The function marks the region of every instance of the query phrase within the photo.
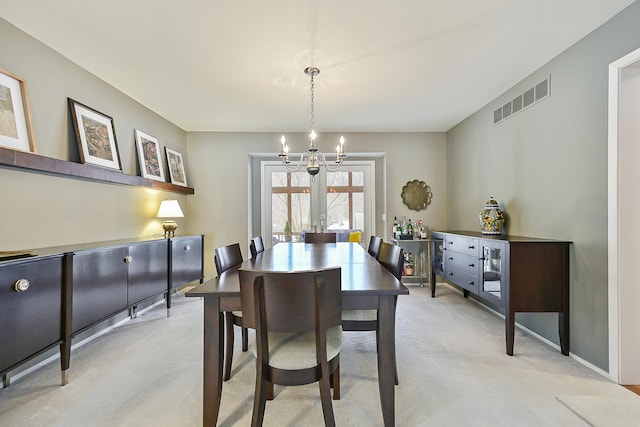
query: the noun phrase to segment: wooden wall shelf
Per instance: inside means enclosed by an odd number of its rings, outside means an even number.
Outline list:
[[[165,182],[156,181],[137,176],[129,175],[117,170],[112,170],[96,166],[66,161],[31,153],[0,147],[0,166],[5,167],[16,168],[41,173],[45,173],[74,178],[84,179],[135,186],[148,187],[160,190],[186,194],[194,194],[194,188],[180,186]]]

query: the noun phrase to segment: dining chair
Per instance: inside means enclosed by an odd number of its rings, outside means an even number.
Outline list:
[[[230,380],[231,374],[231,370],[233,354],[234,340],[234,330],[233,325],[241,326],[242,342],[242,352],[248,351],[248,332],[247,328],[243,326],[242,317],[242,311],[235,311],[224,311],[225,325],[225,356],[224,381]],[[242,255],[239,243],[236,243],[215,249],[214,258],[214,262],[218,276],[233,267],[240,265],[243,261]],[[222,298],[221,303],[224,307],[224,298]]]
[[[251,239],[250,243],[250,247],[251,257],[255,258],[257,254],[263,252],[264,250],[264,245],[263,240],[261,236],[259,236]]]
[[[335,426],[330,387],[332,383],[334,390],[333,399],[339,399],[339,366],[342,341],[341,314],[341,267],[320,270],[285,272],[271,272],[239,270],[240,291],[244,325],[257,331],[252,350],[256,357],[256,377],[252,426],[262,426],[267,396],[273,384],[290,386],[319,382],[325,426]]]
[[[342,315],[342,325],[343,331],[376,331],[376,346],[379,346],[377,310],[373,309],[361,309],[359,310],[343,310]],[[378,262],[399,280],[402,278],[402,270],[404,258],[403,250],[400,246],[394,245],[381,241],[379,247]],[[395,351],[394,347],[394,358],[395,380],[397,386],[399,383],[397,365]]]
[[[310,233],[306,232],[305,234],[304,243],[336,243],[336,233]]]
[[[381,237],[375,236],[371,236],[369,245],[368,249],[368,253],[372,256],[377,259],[380,249],[380,245],[383,241]]]
[[[349,234],[348,241],[350,242],[361,243],[362,235],[361,231],[351,231]]]

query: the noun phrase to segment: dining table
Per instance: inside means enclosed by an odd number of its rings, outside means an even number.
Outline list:
[[[395,318],[397,296],[409,294],[409,290],[358,243],[345,242],[329,243],[301,243],[281,242],[215,278],[208,280],[185,293],[187,297],[200,297],[204,299],[203,396],[203,426],[214,426],[217,422],[221,399],[223,379],[224,339],[223,311],[241,310],[239,276],[239,269],[274,272],[313,270],[341,266],[342,309],[376,309],[378,318],[377,349],[378,380],[383,422],[386,427],[395,426]]]

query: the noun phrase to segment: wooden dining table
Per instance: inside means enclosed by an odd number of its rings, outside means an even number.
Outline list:
[[[395,312],[397,296],[409,294],[408,289],[357,243],[342,242],[334,243],[279,243],[259,254],[255,258],[244,261],[240,266],[227,271],[218,277],[206,281],[186,293],[186,297],[203,297],[204,303],[203,426],[213,426],[217,423],[222,391],[224,349],[223,340],[224,336],[223,311],[241,310],[238,269],[275,272],[310,270],[341,266],[342,309],[378,309],[377,352],[378,377],[381,407],[385,426],[395,426]]]

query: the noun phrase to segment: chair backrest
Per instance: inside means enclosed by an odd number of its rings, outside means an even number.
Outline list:
[[[351,231],[349,234],[348,242],[353,242],[360,243],[362,238],[361,235],[362,235],[361,231]]]
[[[215,265],[218,277],[219,277],[222,273],[231,268],[241,264],[243,261],[242,255],[239,243],[229,245],[225,246],[215,249],[214,260]]]
[[[403,249],[399,246],[390,244],[385,242],[381,242],[378,258],[379,263],[385,267],[390,272],[399,280],[401,280],[403,267],[404,258]]]
[[[305,243],[336,243],[336,233],[311,233],[307,232],[305,235]]]
[[[250,246],[251,258],[255,258],[257,254],[263,252],[264,250],[263,238],[260,236],[251,239]]]
[[[377,236],[371,236],[368,251],[369,254],[374,257],[377,258],[380,250],[380,246],[382,242],[382,238],[381,238]]]
[[[323,325],[327,328],[341,325],[342,310],[341,295],[341,267],[334,267],[329,269],[289,272],[268,272],[239,269],[239,277],[244,327],[256,329],[260,319],[256,315],[256,309],[262,307],[265,315],[267,331],[293,333],[297,332],[314,331],[316,327],[316,317],[318,312],[323,318]]]

